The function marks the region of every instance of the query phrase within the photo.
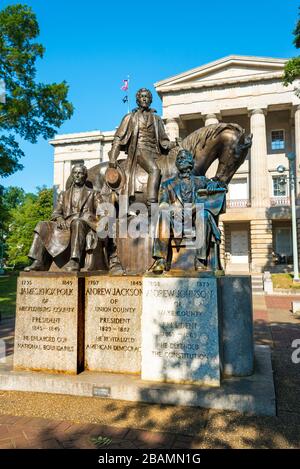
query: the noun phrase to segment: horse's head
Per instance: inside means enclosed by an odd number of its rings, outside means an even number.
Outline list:
[[[226,149],[219,157],[219,164],[216,175],[217,179],[228,184],[238,169],[244,162],[248,153],[248,151],[252,144],[253,134],[246,134],[244,128],[243,130],[232,139],[232,144],[226,147]]]
[[[252,143],[253,134],[246,134],[244,129],[239,139],[237,142],[235,152],[235,156],[238,158],[243,158],[242,163],[245,159],[247,155],[249,148],[251,147]]]

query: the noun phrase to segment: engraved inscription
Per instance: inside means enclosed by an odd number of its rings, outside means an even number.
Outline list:
[[[116,278],[108,276],[88,277],[86,281],[86,306],[85,315],[86,319],[85,332],[85,354],[86,368],[93,370],[124,372],[130,372],[137,373],[140,369],[140,353],[141,349],[140,338],[140,326],[142,287],[142,281],[128,277]]]
[[[17,307],[14,364],[15,368],[36,369],[76,373],[77,365],[77,322],[78,292],[77,279],[65,279],[61,277],[35,277],[30,279],[18,278]]]
[[[219,384],[219,351],[217,297],[216,283],[215,279],[199,280],[195,278],[165,278],[157,280],[145,277],[143,289],[142,341],[143,345],[142,356],[142,378],[147,379],[172,381],[177,382],[205,382],[209,384]]]

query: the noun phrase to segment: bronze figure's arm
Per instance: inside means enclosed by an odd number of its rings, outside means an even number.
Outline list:
[[[116,167],[117,158],[118,158],[120,151],[124,145],[124,140],[128,141],[129,135],[129,124],[131,115],[127,114],[122,120],[122,121],[120,125],[115,134],[111,149],[108,154],[109,158],[109,166],[112,167]]]

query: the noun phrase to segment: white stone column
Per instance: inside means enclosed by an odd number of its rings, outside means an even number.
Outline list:
[[[64,169],[63,186],[63,190],[67,189],[66,188],[66,183],[68,179],[69,175],[70,177],[72,167],[71,166],[71,160],[66,160],[68,161],[64,161]]]
[[[53,184],[56,189],[58,193],[64,190],[64,162],[62,161],[54,161],[54,177]]]
[[[174,139],[179,137],[179,127],[177,119],[173,118],[171,118],[166,120],[166,124],[165,126],[166,132],[168,136],[171,141],[175,141],[176,140]]]
[[[62,161],[55,161],[54,159],[54,178],[53,182],[54,196],[54,205],[56,204],[59,193],[64,190],[64,162]]]
[[[216,114],[207,114],[204,119],[205,124],[203,125],[207,126],[211,124],[217,124],[219,123],[219,119],[218,119]]]
[[[268,185],[267,158],[266,127],[265,115],[263,109],[255,109],[251,111],[250,118],[250,126],[253,136],[250,160],[251,194],[251,205],[254,207],[264,207],[268,206],[270,197]]]
[[[299,198],[300,194],[300,141],[300,106],[297,106],[295,110],[294,120],[295,124],[295,144],[296,162],[295,160],[296,168],[296,179],[295,183],[296,191],[296,197]]]

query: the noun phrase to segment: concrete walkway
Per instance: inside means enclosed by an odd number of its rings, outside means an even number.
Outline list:
[[[151,405],[95,398],[18,392],[0,392],[0,448],[100,448],[104,449],[145,448],[164,448],[168,449],[199,448],[300,448],[300,363],[293,363],[291,357],[294,350],[291,346],[294,339],[300,339],[300,321],[290,313],[292,296],[254,296],[254,315],[255,339],[257,343],[270,345],[272,349],[272,358],[277,399],[277,417],[253,417],[233,412],[174,406]],[[0,337],[5,339],[9,354],[13,353],[13,320],[3,320],[0,324]]]

